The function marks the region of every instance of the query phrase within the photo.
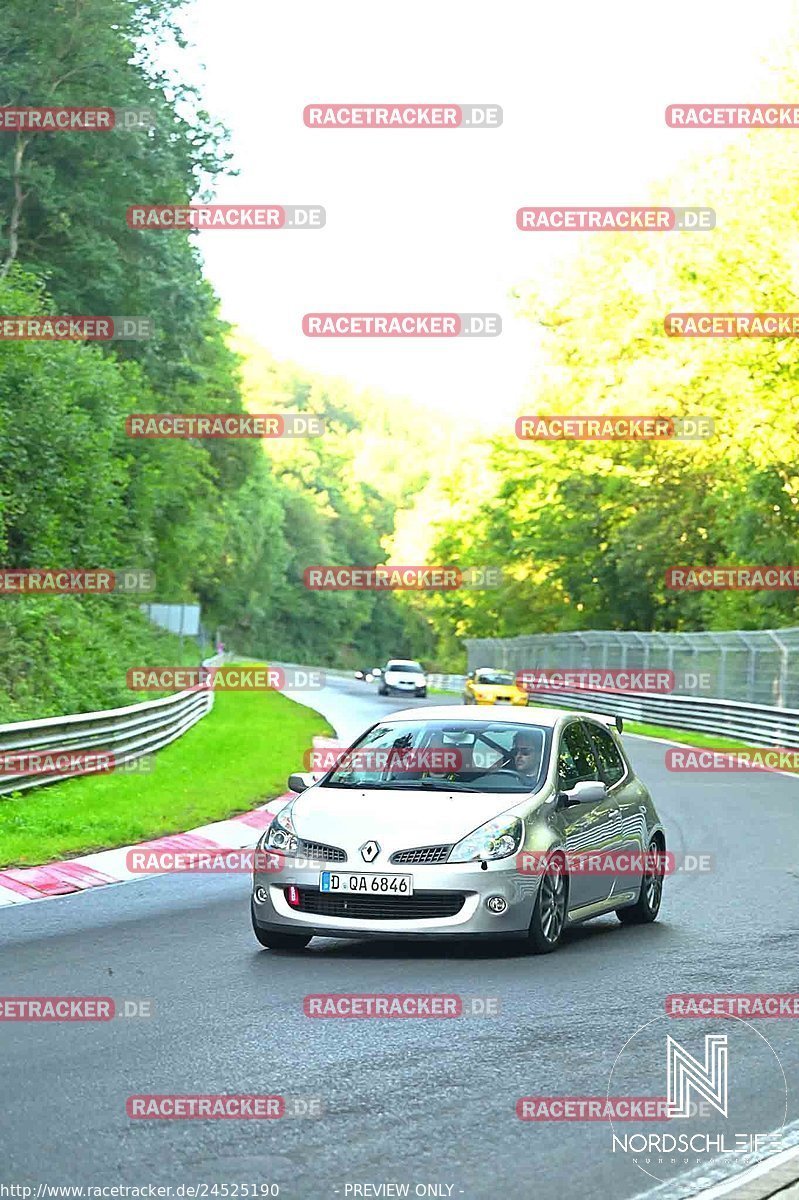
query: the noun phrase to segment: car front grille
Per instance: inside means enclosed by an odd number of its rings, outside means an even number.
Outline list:
[[[461,893],[449,892],[421,892],[408,896],[401,896],[324,893],[316,889],[299,888],[299,905],[293,906],[296,911],[356,920],[417,920],[455,916],[463,906],[466,897]]]
[[[395,852],[390,859],[391,864],[415,865],[436,864],[445,863],[452,848],[451,844],[418,847]]]
[[[296,852],[297,856],[320,862],[347,862],[347,854],[343,849],[321,843],[299,839]]]

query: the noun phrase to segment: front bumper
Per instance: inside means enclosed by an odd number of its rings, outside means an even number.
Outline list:
[[[345,873],[340,863],[293,867],[288,859],[280,872],[257,872],[253,878],[253,918],[260,927],[273,932],[301,933],[340,938],[368,938],[515,937],[524,936],[529,928],[539,880],[536,876],[517,872],[514,855],[509,866],[506,862],[489,863],[486,871],[471,863],[435,866],[419,865],[402,868],[388,865],[376,872],[373,865],[367,874],[412,873],[415,894],[460,893],[464,898],[462,906],[454,915],[429,918],[368,919],[362,916],[350,917],[301,911],[289,905],[284,890],[291,884],[302,891],[319,889],[321,870],[330,869]],[[485,906],[490,896],[502,896],[508,905],[503,913],[496,915]],[[365,871],[353,863],[350,868],[361,875]]]

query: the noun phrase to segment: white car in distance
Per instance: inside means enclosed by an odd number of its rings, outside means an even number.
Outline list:
[[[379,694],[384,696],[393,694],[414,695],[418,697],[427,697],[427,680],[423,669],[417,661],[397,659],[388,661],[383,671],[378,688]]]

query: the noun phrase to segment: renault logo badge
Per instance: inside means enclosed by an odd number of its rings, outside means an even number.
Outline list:
[[[360,852],[365,862],[371,863],[377,857],[380,852],[380,845],[374,840],[369,840],[360,848]]]

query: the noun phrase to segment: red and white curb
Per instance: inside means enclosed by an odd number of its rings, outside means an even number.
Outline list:
[[[0,871],[0,906],[15,905],[165,873],[165,871],[131,871],[127,865],[130,850],[158,852],[215,851],[246,849],[254,847],[264,829],[270,824],[275,814],[294,794],[288,792],[249,812],[218,822],[205,825],[184,833],[170,835],[136,844],[93,853],[66,860],[28,868],[10,868]],[[341,745],[333,738],[313,737],[314,748],[321,749]]]

